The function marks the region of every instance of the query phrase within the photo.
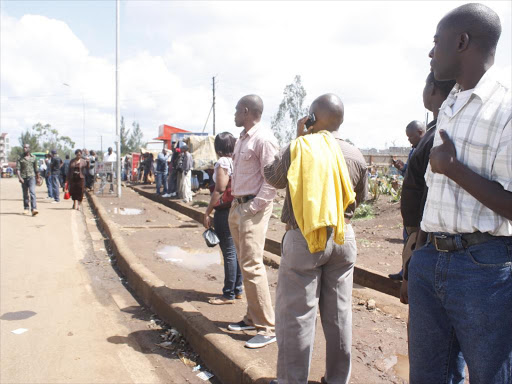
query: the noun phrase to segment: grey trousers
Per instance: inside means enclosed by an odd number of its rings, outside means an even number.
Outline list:
[[[356,259],[357,249],[354,232],[351,225],[347,225],[345,233],[345,245],[338,245],[333,242],[332,230],[328,230],[328,239],[325,251],[311,254],[308,249],[307,243],[299,229],[287,231],[283,240],[276,299],[276,332],[278,347],[277,377],[279,384],[307,384],[315,334],[315,329],[318,306],[326,341],[326,365],[325,380],[330,384],[348,383],[351,369],[352,319],[352,299],[353,269]]]

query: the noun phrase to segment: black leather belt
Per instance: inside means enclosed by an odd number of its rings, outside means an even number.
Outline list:
[[[453,234],[433,233],[429,233],[429,242],[433,243],[437,251],[444,252],[449,252],[464,249],[474,245],[488,241],[496,237],[491,235],[487,233],[475,232],[476,233],[464,234],[459,234],[451,235]]]
[[[240,204],[246,203],[247,202],[255,198],[257,196],[253,195],[245,195],[247,196],[235,197],[233,198]]]

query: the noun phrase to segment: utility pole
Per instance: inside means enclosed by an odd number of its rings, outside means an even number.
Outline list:
[[[120,112],[119,89],[119,67],[120,45],[120,0],[116,0],[116,150],[117,154],[116,158],[117,172],[117,184],[118,198],[122,197],[121,196],[121,163],[120,140]]]
[[[215,75],[212,79],[213,85],[213,102],[212,106],[213,110],[213,135],[215,136],[216,132],[215,134]]]

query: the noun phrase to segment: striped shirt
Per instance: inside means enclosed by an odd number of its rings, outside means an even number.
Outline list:
[[[366,200],[368,191],[368,183],[367,166],[364,157],[358,149],[340,138],[339,131],[331,132],[342,151],[348,170],[353,189],[356,194],[356,198],[355,202],[348,206],[344,212],[345,218],[351,219],[358,204]],[[276,154],[274,161],[265,167],[264,172],[265,178],[269,184],[278,189],[282,189],[286,188],[286,195],[281,215],[281,221],[293,228],[298,228],[293,209],[288,186],[287,175],[291,162],[290,149],[289,145]]]
[[[452,107],[456,100],[456,95],[460,88],[457,83],[440,109],[437,124],[438,130],[435,135],[433,147],[442,144],[438,131],[444,129],[455,145],[458,160],[472,170],[483,177],[501,184],[505,190],[512,192],[512,132],[511,119],[512,107],[510,86],[503,83],[496,78],[493,68],[486,72],[461,108],[453,112]],[[422,230],[426,232],[465,233],[482,232],[497,236],[512,236],[512,221],[503,217],[486,207],[452,180],[442,174],[432,173],[430,163],[424,176],[429,189],[421,226]]]

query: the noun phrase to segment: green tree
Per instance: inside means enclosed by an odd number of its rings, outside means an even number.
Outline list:
[[[130,146],[130,129],[126,129],[124,118],[125,117],[121,116],[120,129],[120,140],[121,154],[124,155],[133,152],[132,148]]]
[[[296,75],[293,82],[285,87],[283,94],[283,99],[276,114],[273,117],[271,121],[271,127],[281,146],[288,144],[291,140],[295,138],[297,121],[308,113],[309,107],[304,106],[304,102],[306,95],[306,91],[302,84],[300,75]]]
[[[127,147],[129,148],[131,152],[139,152],[143,144],[143,133],[138,122],[134,121],[132,124],[132,131],[127,143]]]
[[[69,136],[60,136],[57,129],[52,128],[50,124],[43,124],[39,122],[21,134],[18,140],[21,146],[12,147],[9,159],[15,159],[23,153],[23,147],[25,144],[29,144],[32,152],[38,152],[42,151],[47,152],[55,148],[61,157],[65,157],[65,154],[71,153],[75,143]]]
[[[68,136],[61,136],[56,128],[52,128],[50,124],[46,124],[36,123],[32,128],[32,129],[38,137],[38,141],[43,151],[49,151],[53,149],[57,150],[60,156],[63,156],[72,152],[75,145],[75,142]]]

